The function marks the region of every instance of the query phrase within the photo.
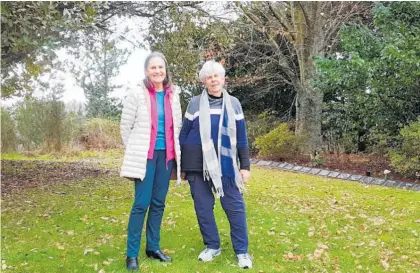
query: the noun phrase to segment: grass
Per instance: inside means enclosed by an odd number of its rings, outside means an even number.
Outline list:
[[[254,258],[254,268],[245,272],[384,272],[420,272],[420,196],[417,192],[374,186],[367,186],[356,183],[254,167],[246,198],[250,246],[250,252]],[[26,189],[17,194],[5,196],[2,201],[2,261],[6,272],[127,272],[124,267],[127,221],[132,202],[133,185],[127,180],[115,176],[104,179],[77,181],[45,189]],[[146,259],[144,252],[144,232],[140,256],[141,272],[201,273],[208,272],[244,272],[236,266],[236,259],[231,246],[228,221],[218,201],[215,211],[222,242],[222,255],[210,263],[197,262],[197,256],[204,247],[199,231],[188,186],[175,187],[173,183],[168,194],[161,237],[161,247],[174,259],[174,263],[163,263]]]
[[[62,162],[81,162],[98,163],[102,164],[105,168],[118,168],[120,165],[123,157],[124,149],[109,149],[104,151],[94,150],[88,150],[74,151],[55,153],[43,153],[37,152],[24,154],[20,153],[1,153],[1,159],[6,160],[34,161]]]

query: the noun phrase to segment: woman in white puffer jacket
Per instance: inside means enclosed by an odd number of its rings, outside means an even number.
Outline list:
[[[146,228],[146,253],[148,257],[168,262],[172,260],[160,250],[160,230],[171,173],[175,168],[178,183],[180,183],[180,157],[179,134],[182,121],[182,115],[178,91],[172,83],[169,74],[167,62],[163,54],[158,52],[153,52],[146,59],[144,67],[146,77],[143,82],[136,90],[130,91],[124,103],[121,119],[121,134],[125,148],[125,153],[120,175],[134,180],[135,192],[135,200],[130,215],[128,226],[127,251],[126,267],[130,270],[137,270],[141,235],[146,213],[149,210]]]

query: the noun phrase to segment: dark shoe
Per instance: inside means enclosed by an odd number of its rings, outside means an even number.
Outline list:
[[[126,262],[126,266],[128,270],[138,270],[139,268],[138,264],[138,260],[137,258],[127,257]]]
[[[156,250],[158,251],[146,251],[146,254],[149,258],[158,259],[163,262],[171,262],[172,260],[173,259],[163,253],[161,250]]]

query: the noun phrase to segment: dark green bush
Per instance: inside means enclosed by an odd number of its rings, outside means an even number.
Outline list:
[[[391,166],[395,168],[396,171],[408,177],[416,177],[416,172],[420,172],[420,118],[415,122],[413,122],[400,130],[400,145],[389,151],[389,155],[391,160]]]

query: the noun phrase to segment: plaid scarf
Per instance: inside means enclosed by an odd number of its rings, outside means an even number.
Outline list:
[[[213,190],[217,197],[219,198],[224,196],[222,178],[224,176],[233,178],[237,187],[242,191],[244,187],[237,163],[236,132],[236,128],[235,113],[231,101],[231,97],[225,89],[222,90],[223,94],[223,100],[222,111],[219,123],[218,140],[218,152],[216,153],[213,140],[211,138],[211,123],[209,99],[206,88],[201,94],[199,110],[199,122],[203,156],[203,176],[208,181],[212,181],[213,185]],[[227,136],[222,138],[222,135]]]

